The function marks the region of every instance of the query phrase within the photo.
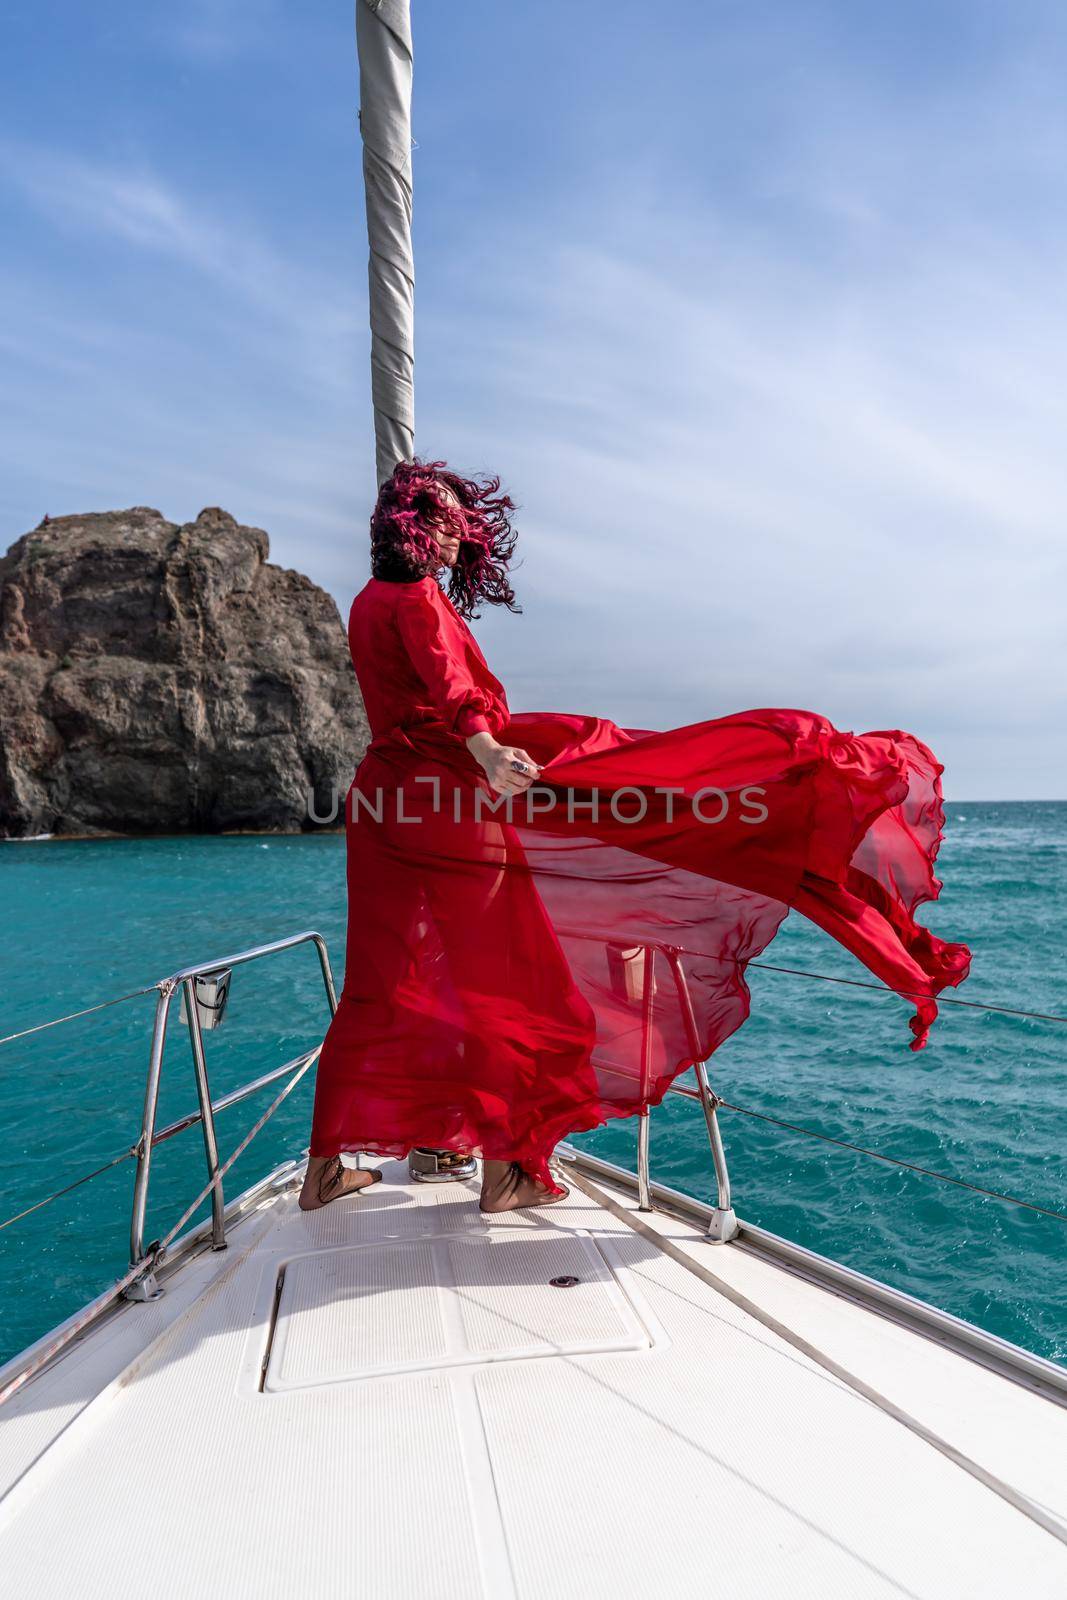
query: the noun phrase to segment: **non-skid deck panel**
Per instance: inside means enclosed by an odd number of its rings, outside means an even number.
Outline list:
[[[510,1547],[517,1592],[530,1597],[550,1591],[561,1550],[568,1554],[568,1587],[576,1594],[605,1594],[604,1563],[627,1595],[718,1593],[739,1600],[786,1596],[866,1600],[1060,1600],[1067,1591],[1067,1550],[919,1438],[663,1256],[650,1256],[642,1239],[631,1236],[615,1246],[673,1339],[652,1381],[630,1362],[577,1360],[548,1371],[484,1370],[475,1379]]]
[[[275,1326],[263,1388],[269,1393],[366,1378],[397,1371],[448,1367],[488,1361],[648,1348],[651,1342],[590,1238],[557,1234],[548,1238],[520,1236],[453,1236],[309,1253],[284,1264]]]
[[[26,1385],[0,1409],[0,1519],[6,1497],[15,1489],[21,1479],[110,1384],[129,1371],[222,1272],[232,1270],[234,1259],[255,1246],[260,1234],[274,1219],[254,1210],[231,1229],[229,1250],[223,1254],[206,1251],[191,1258],[171,1280],[163,1297],[150,1302],[125,1302],[109,1320],[73,1342],[44,1376]]]
[[[44,1600],[112,1600],[117,1582],[149,1583],[156,1600],[202,1595],[227,1600],[270,1600],[383,1587],[393,1600],[418,1600],[447,1583],[480,1600],[534,1600],[562,1590],[593,1600],[720,1591],[735,1600],[848,1595],[850,1600],[1060,1600],[1067,1589],[1067,1552],[1039,1527],[580,1193],[518,1228],[483,1222],[467,1194],[410,1189],[398,1164],[388,1162],[374,1211],[358,1198],[303,1215],[290,1192],[276,1200],[251,1251],[239,1253],[123,1379],[86,1406],[0,1514],[0,1564],[8,1589]],[[491,1362],[263,1393],[247,1378],[266,1354],[270,1319],[264,1293],[283,1265],[315,1254],[377,1248],[371,1222],[382,1217],[381,1247],[439,1251],[442,1240],[485,1253],[479,1273],[518,1304],[559,1244],[590,1237],[652,1342],[645,1349]],[[827,1294],[824,1318],[855,1328],[853,1363],[881,1337],[882,1320]],[[944,1369],[961,1408],[994,1379],[960,1360]],[[565,1339],[566,1289],[549,1302],[554,1337]],[[330,1304],[306,1304],[311,1347]],[[508,1335],[490,1323],[462,1331],[485,1344]],[[513,1251],[494,1277],[487,1256],[505,1242]],[[715,1270],[732,1271],[729,1246],[710,1255]],[[914,1338],[909,1359],[922,1364],[929,1346]],[[671,1221],[675,1242],[697,1236]]]
[[[643,1220],[791,1329],[793,1333],[812,1342],[825,1356],[842,1364],[949,1442],[1059,1519],[1067,1534],[1067,1409],[965,1357],[936,1337],[924,1337],[912,1328],[867,1310],[832,1291],[746,1249],[710,1247],[695,1232],[662,1213],[654,1213]]]
[[[434,1377],[409,1376],[352,1388],[313,1390],[274,1399],[240,1391],[237,1379],[256,1314],[262,1259],[238,1260],[159,1341],[133,1377],[87,1408],[59,1443],[54,1462],[45,1457],[24,1482],[8,1522],[0,1502],[0,1567],[6,1592],[34,1593],[35,1600],[112,1600],[123,1573],[149,1585],[155,1600],[292,1600],[293,1596],[345,1592],[386,1573],[392,1596],[421,1594],[428,1574],[427,1553],[436,1547],[444,1571],[464,1573],[480,1569],[471,1495],[459,1455],[455,1390]],[[281,1237],[304,1233],[293,1195],[276,1204]]]

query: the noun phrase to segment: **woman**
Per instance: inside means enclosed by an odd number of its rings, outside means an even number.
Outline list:
[[[507,570],[516,541],[498,479],[483,483],[417,459],[399,464],[380,492],[371,524],[373,576],[353,604],[348,637],[373,736],[348,794],[346,817],[349,911],[344,988],[319,1061],[309,1163],[299,1204],[310,1210],[377,1181],[378,1173],[344,1167],[341,1150],[404,1155],[415,1145],[483,1155],[482,1210],[496,1212],[555,1203],[566,1194],[547,1164],[559,1137],[656,1104],[679,1072],[712,1052],[749,1014],[744,965],[765,947],[792,906],[820,924],[892,987],[918,998],[912,1048],[921,1048],[936,1011],[935,994],[966,976],[970,952],[937,939],[913,921],[916,905],[940,891],[933,872],[942,822],[939,763],[906,733],[843,734],[812,712],[762,709],[655,734],[572,713],[513,715],[465,620],[483,602],[518,610]],[[449,572],[447,597],[436,575]]]

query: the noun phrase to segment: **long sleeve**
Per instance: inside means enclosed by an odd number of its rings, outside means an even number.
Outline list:
[[[463,632],[435,585],[416,583],[405,588],[397,607],[397,625],[411,662],[447,727],[461,737],[466,738],[479,731],[495,731],[494,725],[502,722],[495,694],[475,681]]]
[[[491,731],[488,719],[482,714],[474,710],[470,706],[464,705],[460,710],[455,722],[455,729],[462,737],[467,738],[478,732]]]

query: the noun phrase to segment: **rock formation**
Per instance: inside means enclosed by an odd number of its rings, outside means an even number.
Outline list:
[[[0,558],[0,835],[211,832],[230,830],[303,831],[330,814],[335,790],[340,796],[334,826],[343,821],[343,797],[369,732],[336,603],[304,576],[268,563],[268,535],[213,507],[180,527],[148,507],[47,519]]]

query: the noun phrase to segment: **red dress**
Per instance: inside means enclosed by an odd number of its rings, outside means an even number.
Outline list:
[[[433,577],[406,584],[371,579],[353,603],[348,637],[373,736],[347,798],[348,928],[344,987],[318,1065],[310,1154],[363,1150],[403,1156],[413,1145],[473,1150],[547,1176],[546,1160],[559,1138],[659,1102],[674,1077],[715,1049],[749,1014],[745,964],[764,950],[791,906],[821,925],[890,987],[918,997],[911,1048],[921,1048],[936,1013],[935,994],[968,974],[969,950],[940,940],[913,921],[916,908],[941,890],[933,870],[943,822],[939,765],[926,747],[904,732],[844,734],[813,712],[760,709],[664,732],[628,730],[592,716],[509,712],[504,688],[490,671],[472,633]],[[479,727],[529,752],[544,770],[526,795],[501,800],[464,743]]]

